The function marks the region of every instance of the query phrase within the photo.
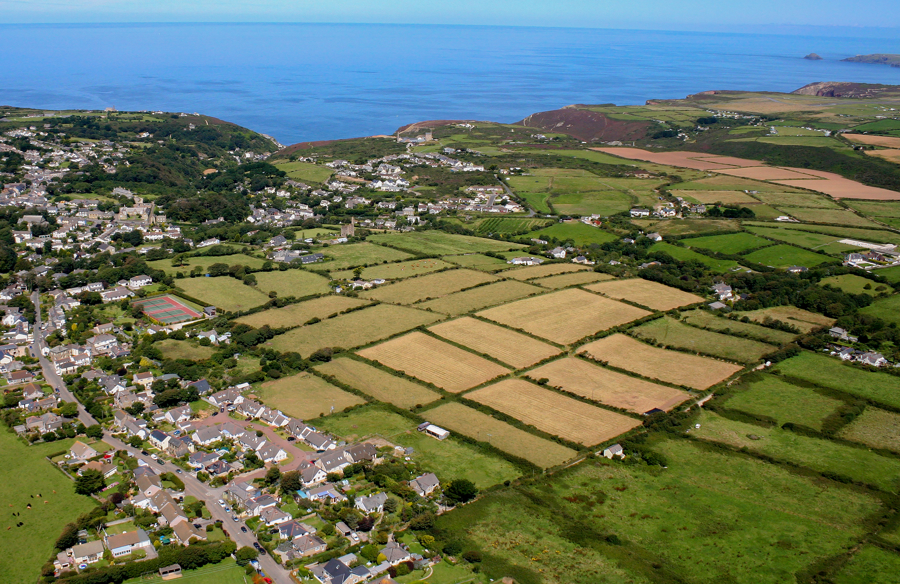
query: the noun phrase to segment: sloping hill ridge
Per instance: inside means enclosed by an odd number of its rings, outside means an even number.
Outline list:
[[[870,84],[847,82],[815,82],[804,86],[792,92],[793,94],[825,97],[846,98],[872,98],[880,96],[886,93],[894,95],[900,93],[900,87],[894,85]]]
[[[602,113],[583,108],[587,106],[573,105],[560,109],[536,113],[514,124],[523,126],[542,129],[547,132],[564,133],[586,142],[600,142],[637,140],[645,138],[652,123],[643,121],[626,121],[612,119]]]

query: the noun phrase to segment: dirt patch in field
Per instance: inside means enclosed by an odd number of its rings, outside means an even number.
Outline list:
[[[470,399],[502,412],[543,431],[585,445],[599,444],[642,424],[640,420],[599,408],[519,379],[509,379],[486,387],[466,395]]]
[[[646,381],[610,370],[587,362],[580,358],[570,357],[551,362],[529,372],[528,376],[536,381],[546,377],[550,386],[614,407],[642,414],[656,408],[666,411],[688,399],[690,394],[673,388]]]
[[[742,367],[731,363],[659,348],[643,343],[623,334],[615,334],[578,348],[578,353],[620,369],[636,373],[645,377],[700,390],[706,389],[740,371]]]
[[[488,360],[422,333],[414,332],[357,352],[361,356],[381,363],[386,366],[451,392],[460,392],[510,372],[509,370]]]

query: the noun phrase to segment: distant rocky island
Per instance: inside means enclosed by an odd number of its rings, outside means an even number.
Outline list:
[[[869,55],[857,55],[857,56],[844,59],[841,61],[875,64],[885,64],[894,67],[900,67],[900,55],[894,54],[871,54]]]
[[[804,59],[809,60],[813,60],[817,61],[819,60],[823,60],[823,58],[819,55],[815,53],[811,53],[804,57]]]

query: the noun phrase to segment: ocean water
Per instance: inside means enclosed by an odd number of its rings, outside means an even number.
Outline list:
[[[51,109],[96,109],[114,106],[121,110],[153,110],[201,112],[271,135],[283,143],[391,133],[402,124],[429,119],[471,119],[514,122],[534,113],[576,103],[642,104],[650,98],[675,98],[710,89],[791,91],[814,81],[848,81],[900,84],[900,68],[840,62],[843,57],[877,52],[900,53],[900,39],[580,29],[458,26],[303,24],[176,24],[110,25],[0,25],[0,100],[2,104]],[[809,62],[801,57],[813,51],[826,60]]]

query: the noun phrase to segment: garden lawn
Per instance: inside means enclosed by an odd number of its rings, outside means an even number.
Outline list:
[[[838,358],[807,352],[801,354],[779,363],[776,367],[783,375],[793,377],[819,385],[888,405],[900,409],[900,392],[898,386],[897,377],[884,373],[867,371],[858,367],[847,365]]]
[[[268,296],[256,289],[244,284],[239,280],[226,276],[220,277],[205,277],[178,279],[175,284],[183,290],[186,294],[207,304],[228,312],[244,311],[257,307],[269,301]]]
[[[75,521],[79,515],[92,509],[96,504],[91,498],[75,494],[73,482],[44,458],[48,455],[69,449],[75,440],[67,440],[26,446],[4,427],[0,432],[0,468],[4,468],[4,480],[0,481],[0,498],[6,506],[4,520],[0,525],[0,573],[5,582],[30,583],[38,580],[42,566],[55,553],[54,544],[66,523]],[[15,527],[18,522],[24,523],[23,527]],[[13,517],[14,512],[20,515]]]
[[[789,422],[805,426],[817,430],[821,430],[823,420],[836,411],[845,402],[822,395],[812,389],[795,385],[776,376],[759,374],[747,377],[753,378],[749,383],[741,384],[742,390],[729,397],[725,405],[729,409],[736,410],[773,419],[780,426]]]
[[[813,267],[826,262],[836,261],[836,259],[793,246],[784,244],[780,244],[758,250],[745,255],[746,260],[772,267],[781,268],[796,266]]]

